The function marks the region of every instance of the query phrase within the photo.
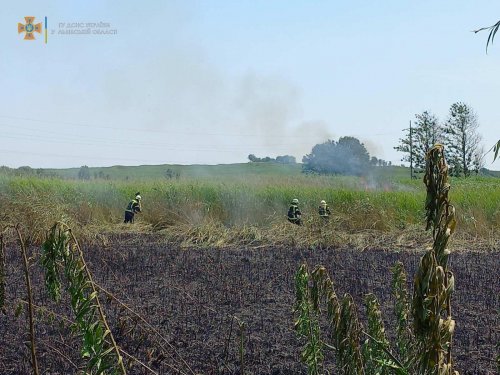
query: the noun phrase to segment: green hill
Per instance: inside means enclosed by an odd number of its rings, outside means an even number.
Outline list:
[[[287,176],[301,174],[301,164],[287,164],[256,162],[258,163],[243,163],[211,165],[151,165],[131,166],[89,167],[90,175],[92,179],[97,178],[119,180],[151,179],[166,178],[197,178],[201,179],[212,178],[222,178],[229,177],[234,178],[241,177],[247,178],[251,176]],[[78,177],[79,168],[70,168],[68,169],[48,169],[44,171],[49,174],[53,174],[64,178],[77,179]]]
[[[166,164],[158,165],[123,166],[119,165],[108,167],[89,167],[90,180],[120,180],[124,181],[170,179],[220,179],[241,180],[265,177],[274,177],[272,178],[302,176],[302,164],[284,164],[269,162],[251,162],[247,163],[222,164],[214,165],[172,165]],[[51,176],[66,179],[79,179],[80,168],[52,169],[35,169],[28,167],[22,167],[15,169],[0,166],[0,174],[20,176]],[[373,178],[380,180],[388,180],[404,182],[409,182],[410,171],[408,167],[394,166],[387,167],[374,167],[368,179]],[[482,168],[481,177],[500,177],[500,171],[493,171]],[[424,178],[422,173],[415,172],[416,181]]]

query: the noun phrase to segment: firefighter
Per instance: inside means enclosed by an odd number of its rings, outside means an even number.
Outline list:
[[[325,200],[321,200],[318,210],[319,216],[324,219],[326,220],[328,219],[330,214],[331,214],[330,210]]]
[[[135,213],[140,212],[141,212],[141,197],[139,192],[135,194],[135,199],[132,199],[127,206],[126,210],[125,211],[125,216],[124,223],[133,223],[134,221],[134,217]]]
[[[301,213],[298,207],[299,202],[298,199],[293,199],[289,208],[287,216],[288,221],[295,224],[300,225],[302,224],[301,217]]]

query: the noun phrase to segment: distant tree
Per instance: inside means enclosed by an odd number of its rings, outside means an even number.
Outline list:
[[[481,138],[477,131],[479,126],[476,115],[471,107],[461,102],[453,103],[450,109],[449,116],[444,130],[448,152],[449,165],[451,166],[451,173],[456,176],[464,175],[465,177],[469,176],[471,171],[474,170],[474,156],[478,151]]]
[[[382,159],[377,159],[377,164],[375,165],[378,165],[380,167],[386,167],[391,164],[387,161]],[[371,165],[371,162],[370,163]]]
[[[373,156],[372,156],[370,160],[370,165],[373,166],[377,166],[378,162],[378,161],[377,157]]]
[[[84,165],[85,166],[81,166],[78,173],[78,178],[82,180],[90,180],[90,170],[88,166]]]
[[[483,146],[479,146],[474,153],[472,162],[474,173],[479,174],[481,170],[485,168],[484,155],[485,155],[484,148]]]
[[[32,175],[34,172],[32,168],[28,166],[22,166],[17,169],[20,176],[21,175]]]
[[[420,114],[415,115],[416,119],[411,134],[411,148],[410,145],[410,129],[405,129],[406,133],[404,138],[400,139],[400,144],[393,148],[398,151],[404,153],[402,160],[408,162],[412,161],[414,166],[417,168],[424,169],[426,162],[425,157],[430,148],[441,141],[443,132],[441,126],[439,125],[437,117],[428,111],[425,111]],[[411,149],[411,156],[410,153],[410,147]]]
[[[276,162],[277,160],[268,156],[261,158],[257,157],[253,154],[249,154],[251,155],[248,155],[248,160],[249,158],[250,162]],[[296,159],[292,156],[285,155],[287,156],[283,156],[287,158],[289,157],[295,160]],[[283,158],[282,156],[281,158]]]
[[[324,143],[315,145],[310,154],[303,157],[303,168],[304,172],[313,172],[327,174],[363,175],[369,170],[370,164],[370,157],[364,145],[357,139],[353,137],[341,137],[338,142],[330,140]]]
[[[443,130],[438,121],[437,117],[427,111],[425,111],[420,114],[416,114],[415,128],[414,132],[415,138],[415,142],[413,146],[415,151],[414,158],[415,167],[425,169],[426,161],[426,156],[429,150],[436,144],[442,141]]]
[[[174,178],[179,179],[180,175],[180,172],[172,170],[173,169],[168,168],[165,172],[165,178],[169,179],[173,179]]]
[[[296,159],[294,156],[288,155],[284,155],[282,156],[277,156],[276,158],[276,162],[283,164],[296,164]]]
[[[414,158],[414,152],[410,143],[415,141],[415,136],[414,138],[413,133],[410,132],[410,129],[404,129],[405,133],[404,137],[399,139],[399,145],[393,148],[395,149],[395,150],[403,153],[403,158],[402,156],[401,161],[408,162],[413,162]],[[410,141],[410,134],[412,135]]]

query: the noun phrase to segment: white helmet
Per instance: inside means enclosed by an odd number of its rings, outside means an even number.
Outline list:
[[[134,198],[137,200],[141,200],[141,196],[139,195],[138,195]]]
[[[321,200],[320,204],[323,204],[321,205],[326,204],[326,201],[325,200]]]
[[[295,198],[295,199],[292,200],[292,204],[298,204],[299,202],[299,200]]]

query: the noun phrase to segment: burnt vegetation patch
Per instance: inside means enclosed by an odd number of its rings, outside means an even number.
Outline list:
[[[393,298],[391,292],[391,268],[398,260],[403,263],[411,281],[422,254],[413,252],[390,252],[373,249],[362,251],[263,247],[256,249],[235,248],[225,249],[183,249],[164,242],[159,236],[127,234],[110,238],[111,246],[83,246],[87,264],[92,271],[95,283],[101,287],[100,296],[112,332],[118,345],[127,353],[122,355],[129,373],[192,374],[240,374],[242,369],[246,374],[306,374],[306,368],[300,361],[301,343],[293,328],[294,276],[301,263],[321,264],[328,268],[339,294],[350,293],[357,304],[361,305],[367,292],[378,296],[387,332],[394,332]],[[496,344],[499,340],[498,319],[500,281],[495,275],[499,274],[498,253],[461,252],[453,254],[452,265],[457,282],[453,300],[454,316],[457,322],[454,338],[455,367],[463,374],[493,374],[496,370]],[[74,373],[85,367],[79,351],[80,342],[71,327],[72,319],[69,301],[58,304],[50,301],[40,267],[32,267],[32,283],[39,368],[53,374]],[[26,301],[23,275],[17,266],[22,259],[13,242],[7,242],[5,250],[6,266],[5,314],[0,314],[0,374],[31,373],[29,340],[26,323]],[[30,248],[33,263],[39,261],[39,248]],[[335,363],[325,360],[325,367],[334,370]]]

